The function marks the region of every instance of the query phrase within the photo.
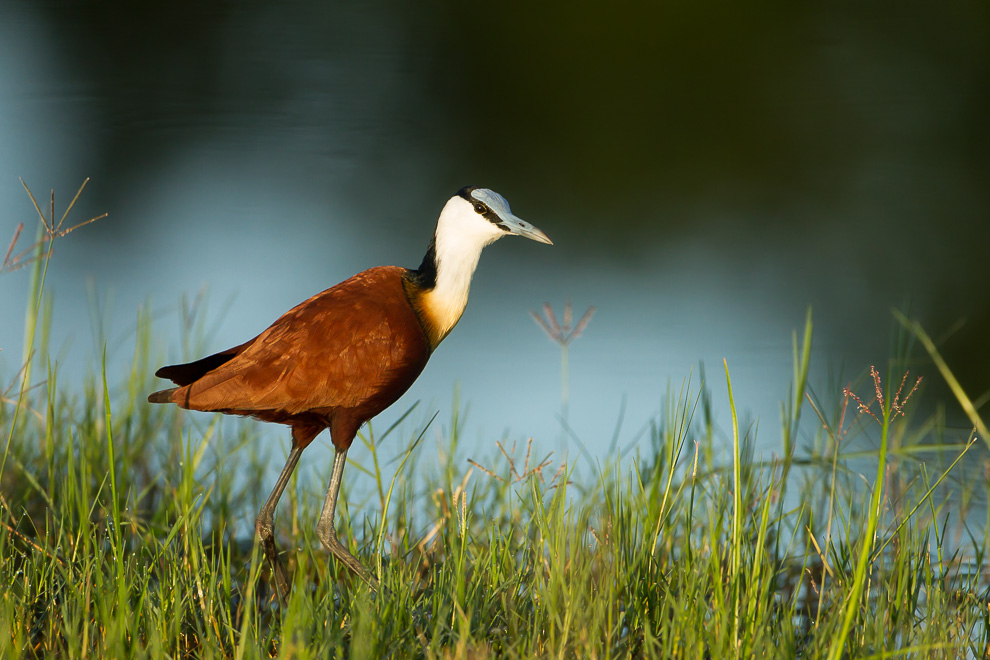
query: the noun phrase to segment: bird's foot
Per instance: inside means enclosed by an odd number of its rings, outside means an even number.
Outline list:
[[[323,546],[340,562],[375,591],[378,592],[380,588],[379,582],[365,566],[355,557],[351,554],[348,550],[337,538],[335,533],[321,534],[319,527],[317,531]]]
[[[278,551],[271,526],[266,526],[260,519],[256,525],[256,529],[266,558],[271,568],[274,583],[279,603],[282,607],[286,606],[290,593],[291,585]]]

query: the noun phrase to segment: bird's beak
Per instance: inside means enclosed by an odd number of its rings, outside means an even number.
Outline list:
[[[549,237],[540,229],[510,213],[498,213],[499,218],[501,219],[504,226],[512,234],[518,235],[539,242],[551,245],[553,244]]]

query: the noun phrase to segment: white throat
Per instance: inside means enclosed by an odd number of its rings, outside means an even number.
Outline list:
[[[467,304],[471,280],[477,266],[482,249],[506,233],[475,212],[471,203],[460,197],[453,197],[446,204],[438,220],[435,237],[436,283],[434,288],[423,293],[424,306],[438,335],[437,344],[451,331],[460,318]]]

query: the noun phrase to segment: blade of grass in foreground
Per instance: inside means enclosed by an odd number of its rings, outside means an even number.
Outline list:
[[[990,448],[990,432],[973,403],[967,395],[942,357],[934,343],[918,322],[907,318],[903,313],[895,310],[894,314],[897,320],[917,336],[922,343],[961,406],[976,429]]]
[[[732,589],[734,605],[734,639],[737,658],[741,652],[740,628],[741,624],[740,615],[742,594],[740,581],[741,571],[742,528],[742,499],[741,460],[740,443],[737,414],[733,396],[731,380],[726,360],[723,358],[732,422],[733,480],[733,515],[731,560],[730,573],[733,584]]]

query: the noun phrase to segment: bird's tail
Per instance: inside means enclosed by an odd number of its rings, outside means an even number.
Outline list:
[[[148,397],[148,401],[151,403],[172,403],[172,395],[180,388],[171,388],[151,393]]]

